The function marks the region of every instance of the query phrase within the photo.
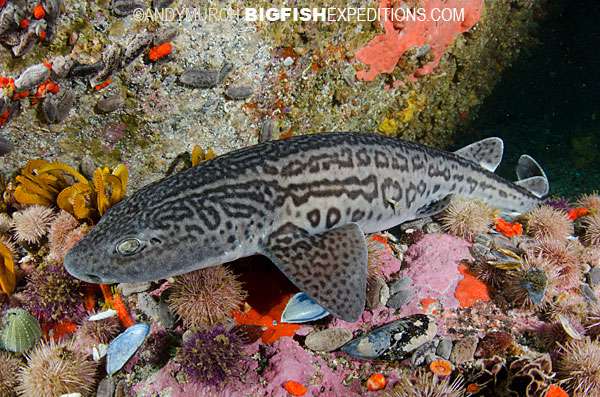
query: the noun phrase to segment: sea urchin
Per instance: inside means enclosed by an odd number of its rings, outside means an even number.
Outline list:
[[[573,397],[594,396],[600,395],[600,344],[588,338],[581,340],[572,340],[561,347],[561,354],[558,363],[559,374],[565,379],[567,387],[573,393]]]
[[[39,242],[41,238],[45,236],[49,229],[51,223],[55,216],[53,210],[47,207],[37,205],[33,205],[19,212],[14,213],[12,227],[15,233],[16,239],[20,242],[24,242],[33,244]]]
[[[583,222],[583,226],[585,231],[583,238],[585,243],[591,246],[600,245],[600,213],[598,213],[593,215],[586,217]]]
[[[444,230],[449,233],[458,237],[468,240],[472,240],[477,234],[486,232],[492,222],[493,216],[493,210],[486,204],[480,201],[474,200],[466,200],[462,198],[456,198],[451,201],[441,218],[441,222]]]
[[[554,239],[563,240],[565,239],[574,233],[574,227],[566,212],[546,205],[543,205],[532,210],[527,216],[528,221],[527,228],[529,234],[538,239]]]
[[[29,275],[27,285],[24,291],[26,298],[26,304],[33,315],[42,321],[59,321],[67,319],[73,321],[77,321],[86,312],[83,308],[83,294],[80,281],[74,278],[68,274],[62,265],[49,265],[42,269],[36,269]]]
[[[21,360],[16,356],[6,352],[0,352],[0,396],[9,397],[16,396],[15,389],[18,384],[18,372],[22,364]]]
[[[177,277],[171,288],[171,292],[168,301],[170,308],[182,319],[185,326],[190,327],[204,328],[217,324],[224,323],[231,315],[232,310],[238,309],[239,306],[246,297],[246,293],[236,275],[226,265],[202,269]]]
[[[211,330],[198,332],[192,335],[184,341],[182,348],[179,354],[178,360],[187,374],[190,380],[208,385],[216,385],[220,384],[228,378],[233,377],[240,376],[245,362],[245,358],[242,354],[242,344],[238,335],[235,332],[227,331],[223,326],[219,325]]]
[[[21,369],[19,376],[20,383],[16,390],[20,395],[42,397],[52,397],[72,393],[79,393],[84,397],[92,394],[95,389],[96,364],[81,353],[73,351],[70,344],[62,343],[57,344],[52,341],[37,346],[31,353],[27,354],[27,365]]]

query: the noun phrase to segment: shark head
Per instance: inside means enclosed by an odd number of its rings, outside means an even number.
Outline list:
[[[140,194],[135,194],[109,210],[89,234],[85,237],[67,253],[64,262],[66,270],[76,278],[93,283],[139,282],[156,280],[184,273],[208,266],[214,258],[222,257],[223,242],[215,232],[207,233],[200,241],[188,227],[193,220],[181,220],[174,216],[172,210],[157,209],[140,200]]]

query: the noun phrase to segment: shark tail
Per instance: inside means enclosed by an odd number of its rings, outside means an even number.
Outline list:
[[[518,180],[514,183],[524,188],[537,197],[542,198],[548,194],[549,190],[549,184],[547,176],[545,172],[536,160],[530,156],[525,154],[519,158],[516,172]]]

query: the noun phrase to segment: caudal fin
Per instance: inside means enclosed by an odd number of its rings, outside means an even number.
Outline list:
[[[538,198],[541,198],[547,195],[549,191],[549,183],[546,174],[537,161],[530,156],[524,154],[519,159],[516,172],[518,180],[514,183],[526,189]]]

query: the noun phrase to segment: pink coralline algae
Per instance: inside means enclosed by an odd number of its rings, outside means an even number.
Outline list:
[[[415,292],[413,300],[401,310],[403,315],[422,313],[421,302],[432,299],[438,302],[446,309],[455,309],[461,305],[455,296],[455,290],[464,277],[459,270],[459,265],[462,260],[472,260],[469,250],[470,244],[466,241],[447,234],[434,234],[427,234],[427,235],[417,243],[411,246],[405,255],[405,260],[408,267],[401,272],[401,276],[411,278]]]
[[[272,347],[275,353],[269,360],[269,365],[265,371],[264,376],[267,386],[264,395],[283,397],[288,395],[283,386],[286,381],[293,380],[306,386],[308,390],[306,396],[355,396],[342,383],[346,373],[339,370],[335,371],[329,367],[321,357],[313,355],[305,350],[292,338],[284,337],[275,342]]]
[[[471,29],[481,17],[484,5],[483,0],[424,0],[421,6],[426,20],[414,20],[408,17],[408,12],[402,13],[397,5],[398,1],[390,0],[381,0],[379,6],[380,18],[383,22],[385,33],[377,36],[356,53],[356,59],[370,67],[366,70],[358,71],[356,77],[361,80],[372,81],[381,73],[391,73],[402,56],[406,51],[414,47],[421,47],[428,45],[433,56],[433,60],[415,71],[413,78],[431,73],[438,65],[448,46],[452,44],[458,35]],[[449,10],[456,10],[458,14],[464,9],[464,18],[446,18],[450,21],[438,20],[438,11]]]

